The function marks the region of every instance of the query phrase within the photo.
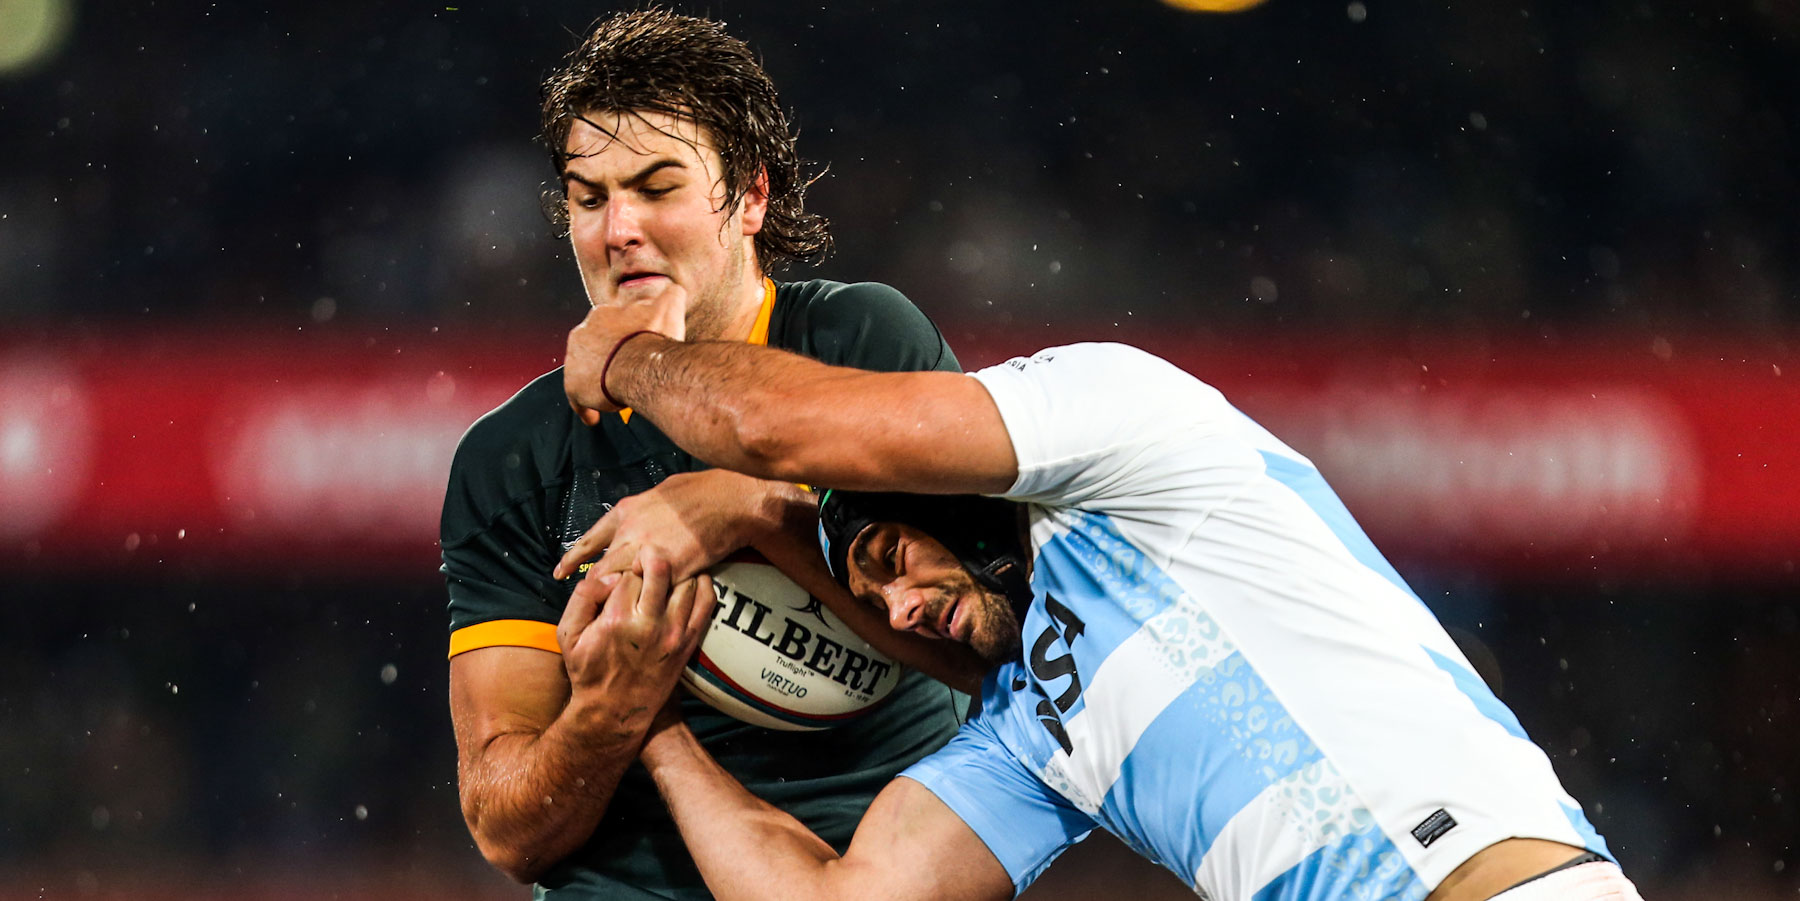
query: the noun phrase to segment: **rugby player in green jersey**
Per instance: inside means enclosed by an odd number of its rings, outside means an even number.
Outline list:
[[[581,417],[568,407],[559,370],[536,379],[470,428],[456,452],[442,516],[441,541],[449,597],[451,699],[462,811],[483,856],[514,879],[536,883],[537,898],[683,899],[709,895],[637,757],[652,718],[679,676],[685,653],[646,665],[625,647],[634,637],[619,630],[557,636],[575,582],[552,570],[578,539],[613,548],[599,565],[645,570],[647,578],[686,577],[750,543],[816,593],[835,590],[806,540],[815,514],[811,495],[797,486],[707,470],[646,420],[619,413]],[[679,289],[690,298],[683,327],[690,338],[765,343],[840,365],[877,370],[959,369],[933,324],[895,289],[876,284],[776,283],[768,274],[786,261],[818,258],[829,246],[825,222],[803,209],[804,179],[774,87],[746,47],[715,23],[652,10],[607,18],[545,83],[542,131],[561,184],[559,206],[590,303],[617,303]],[[880,709],[848,725],[815,733],[771,732],[730,719],[688,699],[686,722],[735,777],[843,850],[873,796],[900,771],[949,740],[966,699],[913,672]]]

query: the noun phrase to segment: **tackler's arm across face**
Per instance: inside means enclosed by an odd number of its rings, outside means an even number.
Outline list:
[[[683,343],[656,330],[668,317],[657,305],[684,302],[676,296],[649,303],[595,306],[572,336],[565,365],[565,389],[577,409],[614,410],[628,406],[653,422],[684,449],[711,464],[764,478],[849,489],[998,494],[1010,488],[1017,478],[1017,458],[997,406],[979,381],[961,374],[941,372],[878,373],[828,365],[784,351],[725,342]]]

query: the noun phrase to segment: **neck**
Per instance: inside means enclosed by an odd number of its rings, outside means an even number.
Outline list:
[[[707,317],[712,321],[700,321],[691,317],[688,324],[689,340],[713,340],[737,342],[747,341],[759,316],[765,293],[765,279],[758,266],[746,265],[746,277],[730,291],[719,308],[717,318]]]
[[[748,340],[759,317],[765,296],[765,280],[759,269],[751,266],[751,276],[740,290],[732,308],[734,312],[728,319],[725,339],[739,342]]]

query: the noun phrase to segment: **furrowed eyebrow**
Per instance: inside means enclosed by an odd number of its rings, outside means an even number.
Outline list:
[[[629,177],[622,182],[627,187],[636,187],[647,181],[658,172],[667,168],[687,169],[686,165],[679,160],[671,159],[663,159],[652,163],[634,175]]]
[[[633,188],[640,186],[658,172],[668,168],[687,169],[686,165],[679,160],[666,158],[655,161],[621,181],[622,187]],[[563,174],[564,182],[573,181],[597,190],[605,190],[603,185],[580,175],[566,168]]]

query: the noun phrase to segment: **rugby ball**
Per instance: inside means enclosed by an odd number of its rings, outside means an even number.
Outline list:
[[[865,642],[822,603],[757,554],[739,554],[710,570],[719,605],[695,656],[680,677],[687,690],[721,712],[755,726],[790,731],[821,730],[844,723],[873,709],[895,689],[903,667]]]

